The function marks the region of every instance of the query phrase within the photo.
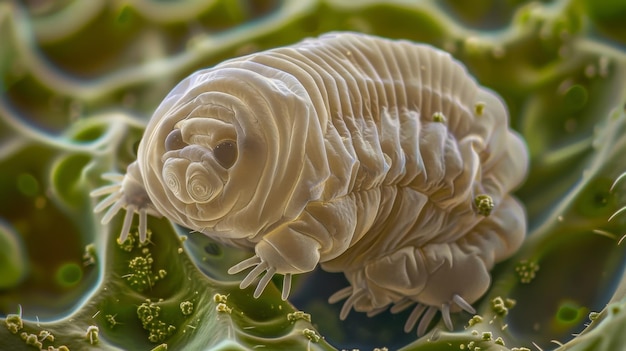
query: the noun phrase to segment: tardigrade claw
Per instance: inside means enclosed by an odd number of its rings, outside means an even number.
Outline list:
[[[319,243],[310,237],[291,230],[287,225],[266,236],[256,244],[255,249],[256,255],[235,265],[228,270],[228,274],[234,274],[253,268],[242,281],[239,287],[244,288],[250,286],[257,278],[261,278],[254,293],[254,297],[258,298],[268,285],[274,274],[283,274],[284,278],[281,297],[284,301],[288,298],[291,287],[292,274],[297,274],[311,271],[316,267],[319,261]]]
[[[244,289],[251,285],[258,277],[261,277],[253,294],[254,298],[258,298],[268,285],[271,279],[276,273],[276,267],[270,266],[268,262],[264,261],[256,255],[235,265],[228,270],[228,274],[236,274],[248,269],[253,268],[240,283],[240,288]],[[290,291],[292,275],[288,273],[284,275],[283,287],[281,297],[284,301],[288,298]]]
[[[90,193],[90,197],[99,197],[105,195],[109,195],[98,203],[94,209],[94,213],[99,213],[108,208],[105,214],[102,218],[101,223],[106,225],[122,209],[126,209],[122,228],[119,239],[120,242],[124,242],[129,234],[134,212],[139,215],[139,237],[141,242],[145,241],[147,237],[147,214],[156,217],[162,217],[152,203],[141,181],[135,162],[128,167],[128,173],[125,175],[113,173],[109,173],[103,174],[102,178],[114,183],[96,189]]]
[[[395,314],[401,312],[414,305],[414,307],[407,320],[403,329],[407,334],[417,326],[417,335],[421,337],[425,334],[437,312],[440,311],[445,325],[450,331],[454,329],[451,317],[451,308],[458,310],[458,308],[475,315],[476,310],[464,299],[459,294],[454,294],[451,300],[439,306],[432,306],[417,302],[409,298],[405,298],[393,303],[389,309],[391,313]],[[352,309],[359,310],[359,305],[362,305],[368,298],[365,290],[355,290],[351,285],[336,292],[330,296],[328,302],[333,304],[345,299],[340,314],[340,319],[345,320]],[[387,309],[389,305],[374,308],[367,311],[368,316],[376,315]]]
[[[343,305],[339,316],[341,320],[345,320],[347,317],[350,311],[354,308],[357,301],[361,296],[363,294],[359,294],[359,292],[355,292],[351,285],[336,292],[328,298],[328,302],[332,304],[336,303],[342,300],[346,299]]]
[[[444,303],[440,306],[430,306],[423,304],[417,303],[408,318],[405,324],[404,331],[408,333],[417,325],[417,336],[423,336],[432,320],[435,316],[437,311],[441,311],[442,319],[447,329],[451,330],[455,329],[451,317],[451,308],[458,307],[467,312],[473,314],[477,311],[464,299],[460,295],[455,294],[451,301]],[[411,303],[409,299],[399,302],[391,308],[391,313],[396,313],[409,307]]]

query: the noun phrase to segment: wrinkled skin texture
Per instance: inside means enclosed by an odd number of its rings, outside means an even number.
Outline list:
[[[112,193],[97,210],[113,205],[104,220],[108,221],[121,207],[132,213],[157,215],[231,245],[254,248],[255,256],[231,268],[231,274],[253,268],[240,286],[247,287],[261,277],[254,295],[259,296],[274,274],[284,274],[283,299],[288,297],[291,275],[312,271],[319,264],[327,271],[344,273],[351,285],[331,297],[331,303],[347,298],[340,316],[344,319],[351,309],[373,314],[391,307],[393,313],[417,304],[404,329],[410,331],[421,317],[417,333],[423,334],[434,314],[440,309],[447,327],[452,328],[450,313],[463,309],[473,313],[471,304],[483,295],[491,282],[489,272],[495,264],[515,253],[525,235],[525,209],[509,194],[521,183],[527,171],[528,155],[522,139],[508,128],[507,109],[494,93],[478,86],[461,65],[445,53],[429,46],[350,33],[335,33],[296,44],[227,61],[215,67],[195,73],[177,85],[156,110],[141,141],[136,162],[132,163],[120,185],[94,192],[94,196]],[[476,204],[478,196],[488,199],[486,209]],[[126,236],[131,222],[126,219],[121,238]]]

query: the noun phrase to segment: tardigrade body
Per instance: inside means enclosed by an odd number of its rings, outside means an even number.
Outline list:
[[[175,87],[156,110],[140,143],[137,160],[130,165],[125,176],[108,178],[120,183],[94,191],[93,196],[111,193],[95,210],[112,207],[102,220],[106,223],[123,207],[127,212],[122,232],[123,240],[130,229],[133,212],[140,214],[139,234],[145,239],[146,214],[161,216],[227,244],[254,248],[255,255],[228,270],[232,273],[252,269],[240,285],[245,288],[260,278],[254,296],[260,295],[274,274],[284,274],[283,298],[288,298],[291,275],[312,271],[319,264],[327,271],[344,273],[351,285],[331,297],[331,303],[347,298],[340,316],[344,319],[352,308],[373,314],[390,307],[393,313],[417,303],[404,329],[411,330],[419,319],[418,333],[423,333],[435,313],[440,310],[446,325],[452,329],[450,313],[462,309],[473,312],[472,304],[487,291],[493,264],[510,256],[521,244],[525,234],[525,212],[510,193],[526,175],[528,156],[522,139],[508,128],[507,108],[493,92],[480,87],[450,55],[429,46],[351,33],[335,33],[284,47],[237,58],[191,75]]]

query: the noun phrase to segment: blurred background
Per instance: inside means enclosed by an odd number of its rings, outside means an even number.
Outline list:
[[[515,348],[585,350],[618,350],[626,347],[622,331],[626,326],[623,236],[626,232],[626,179],[618,177],[626,172],[625,94],[626,76],[626,2],[585,0],[537,1],[509,0],[374,1],[325,0],[0,0],[0,321],[0,350],[62,349],[81,350],[159,350],[324,349],[338,348],[428,350],[468,348],[507,350]],[[528,208],[529,236],[520,253],[495,268],[491,291],[477,305],[484,322],[466,328],[469,315],[455,315],[456,332],[449,333],[439,324],[423,339],[401,331],[408,314],[383,314],[371,319],[354,311],[345,323],[338,320],[339,307],[327,304],[328,295],[345,284],[341,276],[319,272],[299,277],[292,301],[284,303],[275,287],[256,301],[249,290],[239,291],[237,278],[226,275],[226,269],[250,254],[222,246],[163,220],[150,218],[151,242],[143,247],[135,242],[118,245],[114,239],[121,225],[119,217],[109,226],[101,226],[88,192],[105,184],[100,174],[112,171],[122,172],[133,159],[144,127],[157,105],[178,81],[198,69],[210,67],[226,59],[289,44],[330,31],[346,30],[423,42],[445,50],[463,62],[480,83],[498,92],[508,104],[512,126],[527,139],[532,164],[526,184],[516,193]]]

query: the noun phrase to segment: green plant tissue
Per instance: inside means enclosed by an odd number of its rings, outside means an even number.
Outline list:
[[[626,31],[626,4],[622,1],[561,0],[557,1],[494,0],[462,1],[241,0],[173,1],[147,0],[56,0],[26,1],[0,1],[0,350],[430,350],[620,350],[626,348],[626,272]],[[331,31],[353,31],[426,43],[447,51],[464,64],[477,81],[500,94],[509,106],[510,125],[526,139],[531,160],[529,176],[516,194],[526,206],[529,233],[519,253],[495,267],[489,292],[475,304],[477,315],[454,314],[455,331],[447,331],[439,317],[424,338],[402,331],[408,312],[395,315],[386,311],[372,318],[353,311],[345,322],[338,319],[341,306],[327,303],[328,295],[346,284],[342,275],[317,271],[294,278],[292,298],[281,301],[281,280],[271,283],[258,300],[252,297],[253,288],[238,289],[242,275],[227,275],[228,268],[251,255],[244,250],[225,246],[159,218],[148,218],[149,240],[140,244],[136,231],[122,244],[116,239],[123,220],[116,217],[109,226],[101,225],[89,192],[105,183],[102,173],[124,170],[136,157],[137,145],[150,115],[175,84],[191,73],[233,57],[290,44]]]

